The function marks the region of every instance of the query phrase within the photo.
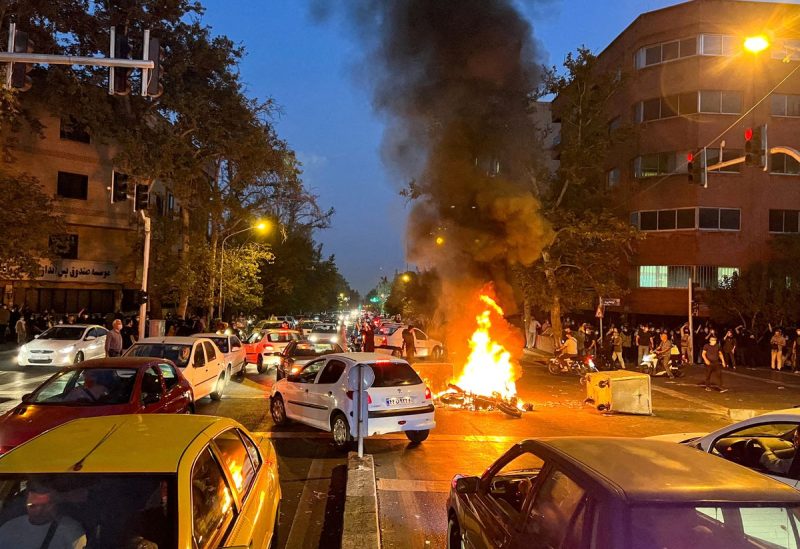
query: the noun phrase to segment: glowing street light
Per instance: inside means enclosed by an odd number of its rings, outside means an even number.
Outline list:
[[[744,49],[752,53],[758,53],[767,49],[770,45],[769,41],[766,36],[762,35],[747,37],[744,41]]]
[[[435,240],[436,245],[441,246],[445,243],[445,241],[444,237],[440,236],[437,236]]]
[[[254,230],[264,234],[271,228],[270,222],[262,220],[253,225],[227,235],[222,241],[221,248],[220,261],[219,284],[220,282],[219,290],[218,311],[220,319],[222,319],[223,295],[223,284],[224,274],[223,270],[224,262],[225,244],[228,239],[233,236],[247,231]]]
[[[407,273],[404,273],[401,277],[401,281],[405,283],[407,283],[411,280],[411,276]]]

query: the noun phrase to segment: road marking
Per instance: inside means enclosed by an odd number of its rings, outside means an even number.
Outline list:
[[[662,387],[652,386],[652,391],[660,392],[669,396],[687,401],[706,408],[720,414],[724,415],[728,415],[728,408],[714,404],[703,399],[690,396],[680,392]],[[654,412],[658,409],[654,407]]]
[[[756,376],[751,375],[737,371],[730,371],[729,369],[725,369],[725,374],[749,379],[756,380],[770,384],[792,388],[800,388],[800,385],[792,383],[787,383],[776,380],[771,379],[767,379]],[[796,381],[795,379],[790,381]]]
[[[446,493],[450,491],[451,482],[446,480],[425,480],[399,479],[377,478],[377,489],[380,491],[403,492],[439,492]]]
[[[310,467],[292,522],[285,549],[302,549],[310,546],[306,541],[307,534],[315,532],[321,533],[321,523],[319,529],[312,524],[312,519],[320,519],[324,514],[324,504],[327,500],[323,498],[322,515],[316,513],[315,505],[319,502],[318,494],[323,493],[327,496],[330,480],[329,478],[321,479],[324,470],[325,460],[319,459],[314,459]]]

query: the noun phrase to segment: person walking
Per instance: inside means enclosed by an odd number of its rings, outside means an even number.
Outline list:
[[[623,338],[616,327],[612,329],[610,341],[612,352],[611,359],[612,367],[617,360],[620,365],[621,369],[626,369],[625,362],[623,356]]]
[[[770,365],[772,370],[781,371],[783,364],[783,350],[786,345],[786,338],[782,335],[782,330],[778,328],[779,329],[775,329],[774,334],[770,340],[771,350],[771,361]]]
[[[637,332],[635,336],[635,341],[638,349],[637,362],[637,366],[641,365],[644,355],[648,354],[650,350],[650,335],[648,332],[648,328],[646,325],[642,324]]]
[[[415,357],[416,350],[415,347],[415,339],[413,331],[413,327],[410,323],[402,332],[402,348],[401,350],[406,358],[409,361]]]
[[[123,348],[123,340],[121,332],[122,326],[122,321],[119,319],[115,319],[112,324],[112,329],[107,333],[105,343],[105,349],[106,357],[117,357],[121,356]]]
[[[722,372],[722,367],[725,367],[725,359],[718,343],[716,335],[710,337],[708,343],[704,345],[701,354],[703,361],[706,366],[706,375],[705,380],[700,384],[705,385],[707,391],[717,390],[722,393],[727,392],[727,389],[723,387]],[[718,385],[711,384],[711,378],[715,373],[719,381]]]
[[[736,369],[735,356],[736,340],[732,330],[727,330],[726,334],[723,340],[722,346],[722,350],[726,366],[731,369]]]
[[[26,321],[23,316],[19,316],[15,324],[15,330],[17,341],[18,346],[24,345],[27,341],[27,330]]]

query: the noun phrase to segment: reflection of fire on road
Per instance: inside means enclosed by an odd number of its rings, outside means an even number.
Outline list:
[[[486,294],[481,294],[479,299],[486,307],[476,318],[477,326],[469,341],[470,354],[462,373],[451,382],[447,390],[437,396],[443,404],[470,409],[499,409],[511,415],[519,417],[522,411],[530,411],[533,406],[524,404],[518,399],[515,382],[518,376],[517,371],[511,359],[511,353],[499,342],[492,338],[491,333],[493,312],[502,319],[503,311],[493,298]]]

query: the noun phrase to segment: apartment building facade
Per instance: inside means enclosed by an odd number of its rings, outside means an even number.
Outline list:
[[[800,5],[724,0],[695,0],[640,15],[597,58],[603,70],[618,72],[623,79],[620,92],[615,95],[610,111],[609,132],[624,124],[634,127],[634,139],[611,150],[607,160],[607,184],[611,195],[624,196],[631,223],[647,235],[639,245],[630,275],[632,290],[616,311],[637,314],[686,316],[688,307],[688,283],[690,278],[699,286],[700,316],[706,315],[702,290],[717,286],[724,278],[756,261],[770,260],[773,235],[800,232],[800,164],[792,153],[800,148],[800,71],[792,73],[800,64]],[[767,169],[739,164],[708,172],[705,181],[689,181],[687,166],[690,152],[694,163],[705,161],[707,166],[744,156],[746,128],[766,127],[769,148],[782,147],[789,152],[768,153]],[[742,47],[746,36],[765,35],[771,46],[756,55]]]

